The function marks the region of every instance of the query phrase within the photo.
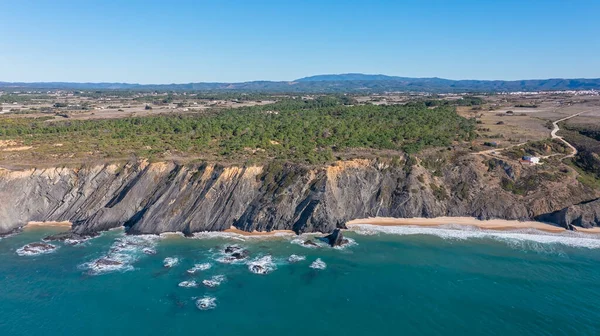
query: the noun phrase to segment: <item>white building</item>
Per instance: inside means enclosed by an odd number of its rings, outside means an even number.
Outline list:
[[[540,162],[540,157],[530,156],[524,156],[522,159],[532,164],[539,164]]]

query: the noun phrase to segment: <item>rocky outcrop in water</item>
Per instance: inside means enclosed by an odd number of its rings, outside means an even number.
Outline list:
[[[338,246],[342,246],[348,243],[348,239],[344,238],[342,233],[340,229],[336,228],[332,233],[324,237],[324,238],[328,243],[330,246],[334,247]]]
[[[273,163],[265,166],[228,167],[204,164],[178,164],[174,162],[113,164],[76,168],[54,168],[19,171],[0,170],[0,233],[6,233],[31,221],[72,221],[74,234],[85,236],[124,225],[133,234],[179,231],[188,234],[203,231],[219,231],[234,227],[247,231],[293,230],[297,232],[331,232],[337,228],[343,228],[348,220],[377,216],[403,217],[472,216],[483,219],[496,218],[524,220],[555,212],[600,196],[597,192],[583,186],[574,178],[549,180],[526,192],[511,190],[512,185],[502,187],[501,180],[510,172],[516,184],[536,174],[535,168],[507,167],[490,168],[481,157],[466,155],[436,171],[421,166],[372,160],[357,160],[341,162],[325,167],[309,168],[301,165]],[[587,220],[590,212],[589,207],[579,206],[570,210],[569,214],[581,213],[582,223],[597,225],[598,221]],[[562,225],[561,219],[554,215],[552,222]]]

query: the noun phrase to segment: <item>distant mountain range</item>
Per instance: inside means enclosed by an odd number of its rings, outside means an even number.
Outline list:
[[[310,76],[287,82],[283,81],[256,81],[236,83],[206,83],[170,84],[139,84],[117,83],[88,83],[54,82],[21,83],[15,82],[0,82],[0,89],[62,89],[85,90],[134,90],[189,91],[242,92],[331,93],[342,92],[355,93],[359,92],[370,93],[397,91],[442,93],[443,92],[488,92],[521,91],[583,90],[596,89],[600,90],[600,79],[553,79],[509,81],[495,80],[453,80],[438,78],[415,78],[354,73],[347,74],[333,74]]]

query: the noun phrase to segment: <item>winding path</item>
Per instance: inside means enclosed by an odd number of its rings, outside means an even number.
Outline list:
[[[558,123],[569,119],[577,116],[585,112],[580,112],[564,118],[563,118],[553,122],[553,129],[551,132],[551,138],[556,139],[558,139],[568,146],[568,147],[572,149],[572,153],[567,155],[563,158],[571,158],[575,156],[578,152],[576,148],[568,142],[562,137],[556,134],[560,129],[558,125]]]

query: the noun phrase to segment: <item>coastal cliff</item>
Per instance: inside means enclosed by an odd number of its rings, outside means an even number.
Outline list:
[[[139,234],[143,233],[220,231],[234,227],[246,231],[292,230],[296,232],[327,232],[344,227],[348,220],[377,216],[398,217],[472,216],[482,219],[496,218],[522,220],[541,218],[564,227],[578,223],[572,219],[575,210],[582,219],[595,215],[594,220],[586,220],[586,226],[597,226],[598,222],[598,192],[581,184],[572,175],[546,176],[540,181],[538,168],[517,166],[502,162],[493,162],[476,155],[466,155],[436,170],[416,162],[385,160],[362,160],[342,161],[328,166],[314,167],[274,162],[264,166],[223,166],[212,164],[181,164],[174,162],[149,163],[144,161],[73,168],[32,169],[20,171],[0,170],[0,233],[5,233],[33,221],[71,221],[76,234],[90,234],[122,226],[128,227],[128,233]]]

